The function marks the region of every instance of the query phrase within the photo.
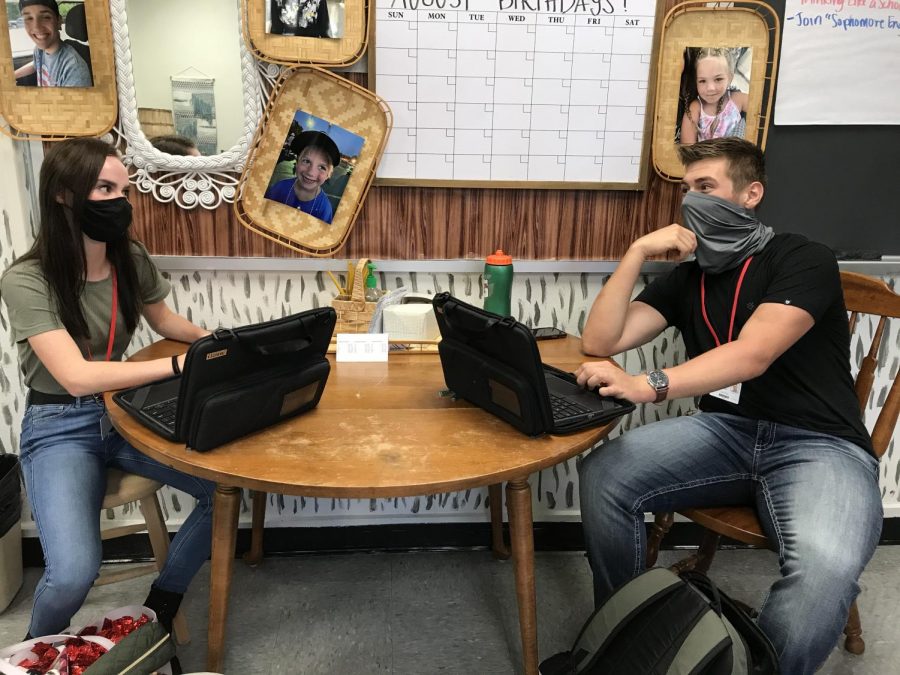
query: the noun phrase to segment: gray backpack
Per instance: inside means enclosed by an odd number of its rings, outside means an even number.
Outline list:
[[[777,657],[771,643],[749,615],[715,586],[705,575],[689,571],[679,576],[665,568],[653,568],[636,577],[619,588],[585,623],[571,650],[553,656],[540,664],[540,675],[778,675]]]

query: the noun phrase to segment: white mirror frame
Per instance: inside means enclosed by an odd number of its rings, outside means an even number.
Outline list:
[[[236,186],[255,132],[260,120],[267,91],[280,71],[277,65],[257,63],[246,48],[239,25],[244,111],[243,132],[237,143],[227,151],[214,156],[176,156],[161,152],[151,145],[141,128],[138,118],[126,8],[126,0],[110,0],[110,7],[114,42],[119,108],[118,120],[112,132],[116,143],[124,142],[124,162],[129,171],[130,179],[141,192],[151,194],[156,200],[165,203],[174,201],[181,208],[192,209],[199,205],[208,209],[215,209],[224,202],[233,202],[236,195]]]

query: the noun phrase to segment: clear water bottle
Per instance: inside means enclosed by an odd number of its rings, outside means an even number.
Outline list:
[[[487,257],[483,275],[484,309],[493,313],[503,316],[511,316],[511,292],[513,273],[512,258],[499,249],[495,253]]]

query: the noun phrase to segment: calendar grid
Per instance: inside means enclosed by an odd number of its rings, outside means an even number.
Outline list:
[[[650,0],[621,1],[618,13],[612,0],[588,2],[538,0],[380,0],[376,7],[375,89],[394,111],[394,127],[378,172],[379,178],[420,180],[543,183],[637,183],[640,177],[656,4]]]

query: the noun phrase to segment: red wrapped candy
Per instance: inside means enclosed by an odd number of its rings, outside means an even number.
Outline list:
[[[69,675],[80,675],[107,651],[105,648],[95,643],[86,641],[77,637],[66,642],[65,655],[69,663]]]
[[[16,665],[23,668],[34,670],[44,673],[47,671],[59,655],[59,650],[49,643],[37,642],[30,650],[36,655],[37,659],[26,659]]]
[[[89,626],[82,630],[78,635],[97,635],[108,639],[115,643],[119,642],[126,636],[141,626],[151,621],[151,618],[145,614],[136,619],[131,616],[125,616],[112,620],[108,618],[104,619],[103,624],[99,631],[93,626]]]
[[[37,642],[31,650],[38,658],[34,659],[26,659],[16,665],[39,673],[45,673],[52,668],[69,675],[80,675],[108,650],[98,644],[84,640],[79,637],[74,637],[65,641],[61,647],[62,651],[62,657],[60,657],[60,650],[48,643]]]

